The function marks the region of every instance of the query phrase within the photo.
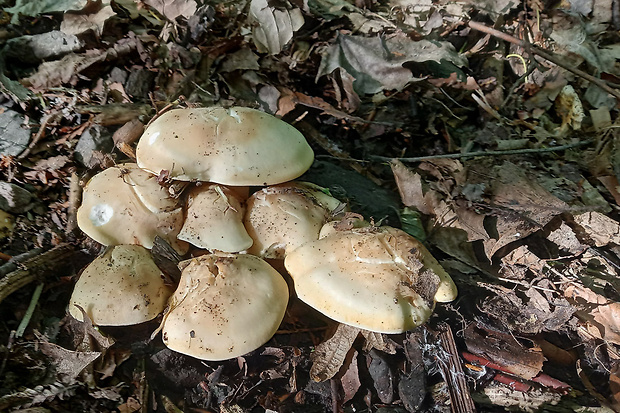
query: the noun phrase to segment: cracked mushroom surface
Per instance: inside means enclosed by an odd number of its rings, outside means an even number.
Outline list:
[[[137,162],[140,167],[157,174],[164,170],[173,179],[188,181],[194,180],[239,186],[263,186],[276,184],[292,180],[303,174],[313,162],[314,155],[304,136],[291,125],[271,115],[254,109],[242,107],[207,107],[205,108],[175,109],[165,113],[151,123],[140,138],[136,150]]]
[[[163,341],[166,346],[175,351],[204,360],[224,360],[240,356],[256,349],[268,341],[277,330],[283,318],[288,302],[289,294],[286,282],[279,273],[263,260],[255,256],[243,254],[227,254],[219,253],[201,256],[182,263],[186,265],[182,272],[179,285],[169,302],[169,311],[164,317],[162,332]]]
[[[177,199],[170,197],[166,188],[158,183],[157,177],[139,168],[136,164],[127,163],[108,168],[92,177],[84,188],[82,203],[77,212],[78,225],[81,230],[96,241],[104,245],[138,244],[150,249],[156,236],[159,235],[178,251],[183,253],[188,248],[184,241],[178,241],[176,237],[182,226],[184,218],[183,211]]]
[[[75,305],[81,306],[95,325],[116,326],[132,325],[142,323],[153,319],[164,311],[170,296],[173,292],[173,288],[165,284],[162,273],[152,259],[149,251],[140,245],[119,245],[110,248],[102,255],[96,258],[85,268],[75,286],[69,304],[69,313],[79,321],[83,321],[82,313]]]
[[[329,235],[316,241],[307,243],[289,253],[285,259],[285,267],[293,279],[296,293],[301,300],[334,320],[367,330],[384,333],[400,333],[414,328],[424,323],[431,315],[436,301],[447,302],[456,298],[457,290],[451,278],[421,243],[401,230],[389,227],[367,227],[340,231],[328,231]]]
[[[264,258],[281,259],[285,257],[286,253],[309,241],[317,240],[322,227],[330,218],[333,211],[343,204],[337,199],[325,193],[321,187],[310,183],[300,182],[290,182],[283,184],[267,187],[255,192],[247,201],[247,206],[244,218],[244,223],[248,233],[254,242],[247,252]]]
[[[253,241],[247,232],[243,224],[243,218],[245,207],[236,191],[227,187],[217,184],[205,184],[193,188],[188,192],[186,217],[182,228],[177,237],[198,247],[212,251],[217,250],[224,252],[238,252],[246,250],[252,245]]]

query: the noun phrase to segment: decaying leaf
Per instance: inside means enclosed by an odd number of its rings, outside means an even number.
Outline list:
[[[255,44],[260,51],[276,54],[280,53],[292,39],[294,33],[301,28],[304,23],[303,16],[300,9],[293,7],[277,7],[271,6],[267,0],[252,0],[250,6],[250,15],[251,19],[255,25],[253,29],[253,38]]]
[[[596,211],[592,211],[577,215],[574,216],[574,221],[584,230],[584,235],[592,241],[596,247],[601,247],[611,243],[618,245],[620,245],[620,223]]]
[[[586,330],[593,336],[615,344],[620,345],[620,303],[609,300],[605,297],[596,293],[588,288],[574,284],[571,284],[566,288],[564,293],[566,298],[574,305],[579,308],[575,314],[581,319]]]
[[[459,67],[467,64],[466,59],[457,53],[451,44],[444,42],[433,42],[426,40],[414,41],[403,35],[395,35],[391,37],[369,37],[345,35],[339,35],[334,45],[327,49],[323,56],[316,78],[330,74],[338,68],[342,68],[356,79],[352,85],[358,94],[373,94],[383,90],[402,90],[410,81],[420,80],[408,69],[402,65],[408,62],[427,62],[432,61],[445,64],[452,64]]]
[[[100,357],[102,353],[98,351],[74,351],[66,349],[53,343],[51,343],[41,339],[39,343],[42,352],[54,360],[56,371],[60,378],[65,382],[69,382],[78,376],[85,368],[93,363],[96,359]]]
[[[107,20],[116,14],[112,9],[109,3],[101,6],[96,12],[88,14],[65,13],[60,28],[61,31],[67,34],[76,35],[84,33],[91,30],[98,36],[102,35],[104,25]]]
[[[36,16],[43,13],[58,12],[64,12],[70,10],[82,10],[87,4],[89,0],[42,0],[38,1],[22,0],[17,0],[14,5],[15,6],[3,9],[8,13],[12,13],[13,15],[11,22],[14,24],[18,22],[19,14],[30,16]]]
[[[174,22],[177,17],[183,17],[187,19],[194,15],[197,8],[196,0],[145,0],[146,4],[152,7],[169,20]]]
[[[313,364],[310,371],[310,377],[317,382],[327,380],[333,377],[340,370],[351,347],[361,331],[359,328],[350,326],[343,324],[339,324],[336,331],[333,336],[318,345],[315,350],[312,357]]]

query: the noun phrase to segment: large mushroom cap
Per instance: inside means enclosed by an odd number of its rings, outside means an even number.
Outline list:
[[[243,217],[245,210],[236,192],[229,188],[218,184],[196,186],[188,192],[187,211],[185,222],[179,234],[177,239],[185,240],[198,247],[212,251],[217,250],[224,252],[237,252],[244,251],[252,245],[253,241],[247,232],[243,224]]]
[[[102,255],[93,260],[84,270],[76,284],[70,300],[69,309],[70,314],[75,318],[82,321],[82,313],[75,305],[81,306],[95,325],[120,326],[137,324],[151,320],[163,311],[173,290],[165,284],[162,273],[153,261],[149,251],[138,245],[120,245],[110,248]]]
[[[329,317],[342,323],[373,331],[385,333],[399,333],[412,329],[426,321],[431,315],[436,300],[448,301],[456,298],[456,288],[449,276],[421,243],[401,230],[388,227],[368,227],[332,232],[323,238],[303,245],[289,253],[285,259],[285,266],[293,279],[296,293],[300,299]]]
[[[342,203],[324,192],[320,187],[309,183],[297,182],[290,182],[264,188],[254,193],[247,201],[247,210],[243,220],[246,228],[254,243],[247,252],[264,258],[280,259],[285,257],[286,253],[307,242],[318,239],[321,228],[330,217],[331,212],[338,208]]]
[[[136,155],[139,166],[156,174],[166,170],[171,178],[179,180],[192,180],[207,181],[227,185],[271,185],[288,181],[296,178],[305,172],[313,162],[313,152],[302,134],[290,125],[273,116],[257,110],[243,107],[226,108],[218,107],[178,109],[165,113],[148,126],[137,145]]]
[[[84,189],[82,203],[77,212],[78,225],[84,233],[103,245],[138,244],[150,249],[156,236],[160,236],[179,251],[186,250],[186,243],[177,241],[176,237],[183,224],[183,212],[177,201],[170,197],[166,189],[159,184],[156,176],[138,168],[136,164],[126,163],[109,168],[92,177]]]
[[[204,360],[225,360],[245,354],[258,348],[272,337],[283,319],[288,301],[288,287],[281,275],[263,260],[257,257],[243,254],[239,255],[217,253],[192,259],[183,270],[179,286],[170,300],[170,310],[164,319],[163,328],[163,341],[170,349]]]

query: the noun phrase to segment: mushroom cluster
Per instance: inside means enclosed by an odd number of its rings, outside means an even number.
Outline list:
[[[298,298],[336,321],[376,332],[400,333],[421,325],[431,316],[435,303],[455,299],[456,285],[422,244],[401,230],[338,218],[344,204],[316,185],[294,181],[312,165],[314,153],[300,132],[277,118],[254,109],[213,107],[171,110],[157,118],[145,130],[136,147],[136,162],[114,166],[95,175],[84,188],[83,202],[78,211],[78,225],[89,237],[110,248],[84,270],[71,297],[70,313],[81,320],[83,311],[98,325],[129,325],[151,320],[165,310],[161,326],[163,342],[173,350],[205,360],[223,360],[246,354],[267,342],[280,325],[289,301],[289,288],[284,278],[265,259],[282,261]],[[164,239],[180,254],[190,255],[180,263],[181,277],[174,293],[149,255],[156,235]],[[169,182],[186,181],[182,197],[170,195]]]

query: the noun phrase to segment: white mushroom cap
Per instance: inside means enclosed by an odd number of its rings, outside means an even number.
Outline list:
[[[151,320],[161,313],[165,308],[173,289],[165,284],[162,273],[153,261],[149,251],[140,245],[119,245],[110,248],[102,255],[93,260],[84,270],[76,284],[69,303],[69,313],[75,318],[83,322],[82,312],[75,305],[82,307],[95,325],[120,326],[137,324]]]
[[[456,288],[449,276],[421,243],[401,230],[388,227],[368,227],[334,232],[319,240],[307,243],[289,253],[285,259],[285,267],[293,279],[296,293],[300,299],[327,316],[339,322],[372,331],[386,333],[400,333],[414,328],[424,323],[431,316],[436,300],[449,301],[456,297]]]
[[[165,169],[173,179],[207,181],[227,185],[271,185],[288,181],[296,178],[305,172],[313,162],[314,154],[303,135],[292,126],[269,114],[253,109],[241,107],[228,108],[210,107],[206,108],[178,109],[169,111],[158,118],[149,125],[140,139],[136,151],[137,161],[139,166],[156,174]]]
[[[177,238],[189,242],[197,247],[210,250],[217,250],[225,252],[237,252],[244,251],[252,245],[253,241],[247,232],[243,224],[243,216],[245,209],[235,192],[227,187],[216,184],[198,186],[191,189],[188,194],[187,211],[185,222]]]
[[[258,348],[270,339],[277,330],[283,318],[288,302],[288,287],[281,275],[262,259],[251,255],[217,253],[192,259],[183,270],[179,285],[169,302],[170,309],[163,321],[163,342],[172,350],[205,360],[225,360],[245,354]]]
[[[317,240],[322,226],[328,221],[332,212],[342,204],[339,200],[328,195],[319,187],[310,183],[296,182],[290,182],[283,184],[264,188],[254,193],[247,201],[247,209],[244,219],[245,226],[254,243],[247,252],[264,258],[284,258],[287,252],[309,241]]]
[[[159,235],[178,251],[183,253],[188,247],[183,241],[177,241],[176,237],[183,224],[183,211],[177,200],[170,197],[166,189],[159,184],[156,176],[138,168],[136,164],[126,163],[109,168],[92,177],[84,188],[82,204],[79,208],[77,214],[78,227],[84,232],[102,245],[138,244],[150,249],[156,236]]]

